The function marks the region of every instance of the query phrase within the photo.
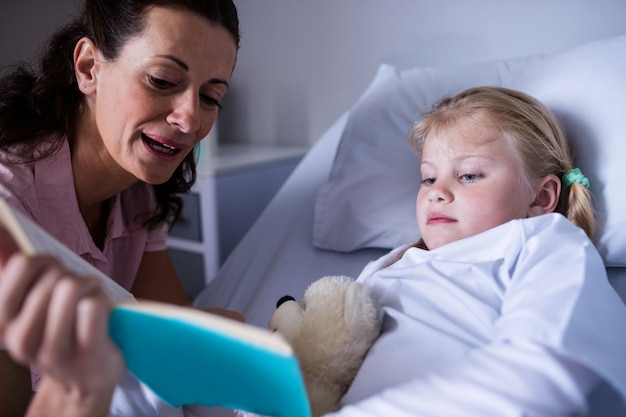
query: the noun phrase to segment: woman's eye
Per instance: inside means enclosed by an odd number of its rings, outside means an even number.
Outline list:
[[[152,76],[148,76],[150,84],[157,88],[158,89],[167,89],[173,87],[175,84],[165,80]]]
[[[222,109],[220,102],[216,99],[212,97],[207,95],[202,94],[200,95],[202,102],[203,102],[209,106],[213,107],[217,107],[218,109]]]

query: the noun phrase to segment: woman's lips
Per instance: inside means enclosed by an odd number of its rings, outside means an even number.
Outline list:
[[[152,153],[159,156],[163,156],[168,158],[174,158],[183,150],[175,146],[158,141],[152,138],[145,134],[142,134],[142,139],[147,148],[152,151]]]

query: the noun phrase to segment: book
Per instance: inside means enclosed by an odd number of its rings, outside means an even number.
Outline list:
[[[194,309],[154,301],[138,300],[118,284],[72,251],[27,217],[0,198],[0,223],[11,234],[21,250],[29,254],[42,253],[56,256],[67,269],[78,275],[94,276],[100,279],[105,289],[115,303],[108,325],[109,333],[122,352],[129,370],[135,377],[147,386],[163,401],[173,407],[188,405],[218,406],[272,417],[310,417],[310,408],[299,363],[291,347],[281,335],[262,328]]]
[[[5,199],[0,198],[0,222],[13,237],[21,251],[27,254],[48,254],[56,257],[66,269],[78,275],[95,277],[101,282],[105,290],[114,302],[132,301],[136,299],[132,294],[106,275],[72,251],[25,215],[8,204]]]
[[[280,334],[268,330],[197,310],[154,302],[122,303],[114,309],[109,322],[111,336],[122,349],[129,369],[159,397],[173,407],[191,404],[214,405],[274,417],[310,417],[309,403],[298,361],[291,347]]]

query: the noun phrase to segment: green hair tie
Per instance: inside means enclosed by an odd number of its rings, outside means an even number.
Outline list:
[[[583,174],[579,168],[574,168],[565,173],[562,178],[563,183],[568,187],[575,183],[578,183],[588,188],[590,187],[590,183],[587,177]]]

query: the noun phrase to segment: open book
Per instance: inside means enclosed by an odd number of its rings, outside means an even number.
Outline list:
[[[151,302],[139,302],[132,304],[121,304],[113,311],[109,324],[111,336],[121,347],[130,370],[162,399],[173,407],[191,404],[215,405],[242,410],[268,416],[285,417],[310,417],[309,404],[298,362],[289,344],[279,335],[264,329],[193,309]]]
[[[274,417],[309,417],[310,413],[307,395],[298,362],[290,346],[281,336],[266,329],[246,324],[190,308],[149,301],[136,301],[130,293],[66,247],[29,219],[0,199],[0,222],[13,236],[21,250],[30,254],[43,253],[54,255],[70,270],[77,274],[98,277],[116,305],[109,319],[109,333],[123,353],[129,370],[165,402],[174,407],[194,404],[225,407]]]
[[[23,252],[29,254],[49,254],[55,256],[63,265],[67,269],[81,276],[89,276],[98,278],[107,292],[114,302],[130,301],[135,299],[132,294],[72,251],[27,217],[7,203],[4,199],[0,197],[0,223],[7,229]]]

